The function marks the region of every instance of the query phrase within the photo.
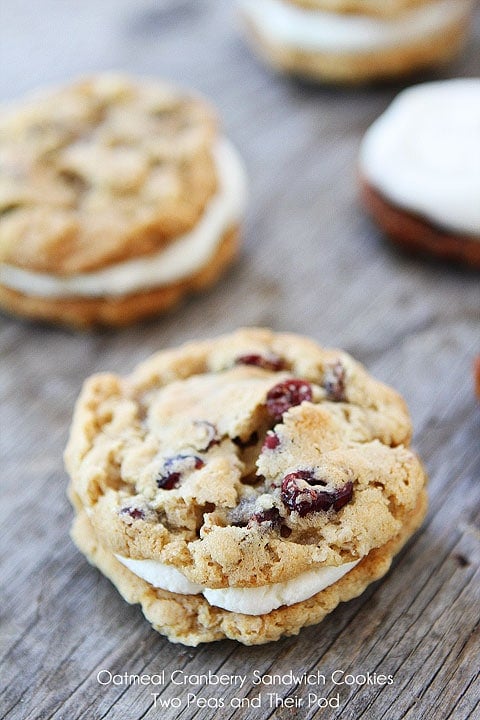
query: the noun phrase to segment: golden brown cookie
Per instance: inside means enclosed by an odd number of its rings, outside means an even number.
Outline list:
[[[480,122],[480,80],[472,78],[428,83],[404,90],[386,111],[370,128],[363,141],[360,154],[361,191],[364,204],[377,223],[391,239],[408,250],[427,253],[449,260],[462,262],[473,267],[480,268],[480,177],[477,159],[480,153],[480,142],[477,129]]]
[[[219,133],[214,114],[204,101],[154,81],[114,75],[101,75],[32,96],[0,113],[0,305],[24,316],[86,326],[97,323],[120,324],[164,310],[186,293],[213,282],[235,255],[237,233],[245,202],[245,179],[242,163],[232,146]]]
[[[312,10],[319,10],[342,13],[375,15],[373,16],[388,17],[397,16],[406,10],[420,5],[425,4],[425,0],[288,0],[293,4]]]
[[[96,375],[87,382],[78,401],[65,458],[71,479],[70,496],[77,513],[73,534],[76,544],[116,585],[129,602],[140,602],[154,627],[174,641],[192,645],[229,636],[250,645],[297,633],[302,626],[318,622],[340,602],[354,596],[387,571],[393,556],[421,522],[426,508],[425,473],[409,446],[411,426],[404,402],[394,391],[375,380],[345,352],[323,349],[305,337],[247,328],[230,335],[158,353],[124,379],[114,375]]]
[[[394,78],[446,63],[456,55],[464,44],[471,15],[472,0],[428,0],[381,3],[376,0],[367,3],[345,0],[239,0],[240,12],[247,37],[256,52],[268,63],[278,70],[319,82],[346,83],[361,83]]]

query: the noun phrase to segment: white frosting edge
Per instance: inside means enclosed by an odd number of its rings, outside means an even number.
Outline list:
[[[421,215],[437,226],[446,230],[480,239],[480,78],[460,78],[421,84],[401,92],[383,114],[374,122],[365,135],[360,148],[359,164],[362,177],[389,200],[399,207]]]
[[[240,8],[263,36],[275,43],[307,51],[354,52],[362,52],[376,49],[407,46],[414,41],[423,39],[448,28],[451,24],[465,19],[472,6],[472,0],[436,0],[405,11],[397,17],[386,19],[358,14],[347,14],[316,10],[310,10],[279,0],[240,0]]]
[[[116,554],[116,558],[133,573],[158,588],[184,595],[203,594],[209,604],[230,611],[250,615],[259,615],[266,614],[282,606],[289,606],[307,599],[333,584],[355,567],[361,560],[357,560],[334,567],[325,567],[304,572],[289,580],[255,588],[229,588],[212,589],[189,581],[182,573],[172,566],[154,560],[136,560]]]
[[[189,232],[181,236],[157,254],[125,261],[97,271],[64,277],[30,271],[7,264],[0,264],[0,283],[9,288],[29,295],[47,298],[94,297],[120,296],[172,284],[193,274],[206,265],[215,252],[225,232],[240,220],[245,209],[247,192],[247,180],[243,163],[233,145],[225,138],[221,138],[212,148],[218,174],[219,190],[210,201],[196,226]]]
[[[179,594],[198,594],[202,592],[203,588],[201,585],[191,582],[179,571],[171,565],[148,559],[138,560],[115,554],[115,557],[134,574],[150,583],[155,587]]]

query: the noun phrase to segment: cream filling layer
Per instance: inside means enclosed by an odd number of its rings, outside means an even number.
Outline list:
[[[337,567],[327,567],[304,572],[292,579],[282,582],[255,588],[233,588],[211,589],[189,581],[181,572],[169,565],[151,560],[136,560],[115,554],[115,557],[133,573],[158,588],[185,595],[203,594],[209,604],[230,611],[250,615],[259,615],[266,614],[284,605],[288,606],[307,599],[333,584],[355,567],[360,560],[344,564]]]
[[[364,179],[397,206],[421,215],[434,224],[447,230],[480,239],[480,78],[440,81],[419,85],[401,92],[387,110],[368,130],[362,142],[360,153],[360,171]]]
[[[440,33],[452,24],[465,19],[472,5],[472,0],[435,0],[406,11],[396,18],[385,19],[359,14],[346,14],[316,10],[308,10],[281,0],[240,0],[240,7],[246,16],[254,25],[261,35],[275,43],[306,51],[351,52],[363,52],[375,49],[403,47],[436,33]]]
[[[26,294],[46,298],[93,297],[119,296],[169,285],[192,275],[206,265],[215,253],[226,231],[240,220],[245,209],[247,190],[246,173],[240,157],[230,142],[223,138],[212,148],[218,173],[219,189],[216,195],[211,199],[197,225],[189,232],[181,236],[157,254],[125,261],[97,271],[65,277],[34,272],[6,264],[0,264],[0,283],[9,288]]]

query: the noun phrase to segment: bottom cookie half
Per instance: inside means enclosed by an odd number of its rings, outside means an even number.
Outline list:
[[[427,494],[422,490],[414,511],[405,518],[400,532],[386,544],[373,550],[352,570],[335,583],[308,599],[290,606],[283,606],[265,615],[253,616],[228,611],[210,605],[202,595],[181,595],[155,588],[131,572],[97,541],[92,527],[85,512],[81,511],[75,520],[72,531],[73,540],[90,562],[112,581],[127,602],[140,603],[145,616],[157,631],[167,636],[169,640],[191,646],[227,638],[237,640],[246,645],[262,644],[299,633],[301,628],[318,623],[340,603],[357,597],[373,582],[383,576],[389,569],[393,558],[421,524],[427,509]]]
[[[382,229],[394,242],[410,251],[427,253],[444,259],[463,263],[480,269],[480,237],[475,238],[442,230],[433,226],[426,220],[419,216],[397,207],[391,203],[363,179],[361,186],[362,199],[368,211]]]
[[[215,254],[207,265],[193,275],[175,283],[144,292],[115,297],[93,298],[82,298],[78,297],[62,299],[30,296],[0,285],[0,307],[11,313],[32,319],[62,324],[82,328],[86,328],[97,325],[121,326],[167,311],[188,295],[205,289],[215,283],[237,255],[239,243],[239,228],[233,227],[224,235]]]

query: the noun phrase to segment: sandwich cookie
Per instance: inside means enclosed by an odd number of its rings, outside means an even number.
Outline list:
[[[360,170],[362,193],[365,205],[375,220],[391,239],[407,249],[430,253],[446,259],[460,261],[480,268],[480,78],[471,78],[434,82],[415,86],[400,93],[388,109],[370,128],[363,139],[360,154]]]
[[[463,45],[466,38],[473,0],[239,0],[240,13],[247,36],[257,53],[276,69],[307,78],[324,82],[355,83],[394,78],[445,63],[455,56]]]
[[[196,342],[152,356],[125,379],[113,374],[96,375],[86,382],[76,407],[65,459],[71,480],[69,492],[76,514],[71,535],[81,552],[110,579],[129,603],[139,603],[153,627],[173,641],[191,645],[230,637],[250,646],[297,634],[302,627],[318,623],[340,603],[361,594],[368,585],[386,573],[394,556],[420,524],[426,511],[425,475],[419,460],[409,448],[411,426],[405,404],[397,393],[368,375],[364,368],[343,351],[323,349],[307,338],[257,329],[247,329],[213,340]]]
[[[237,251],[239,226],[245,207],[246,181],[243,165],[235,149],[219,131],[214,113],[204,101],[152,80],[141,80],[115,75],[99,75],[59,89],[39,93],[1,111],[0,118],[0,307],[23,316],[81,326],[98,324],[121,325],[166,310],[192,291],[204,289],[214,282],[232,261]]]

